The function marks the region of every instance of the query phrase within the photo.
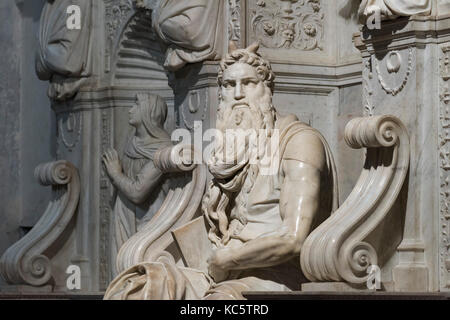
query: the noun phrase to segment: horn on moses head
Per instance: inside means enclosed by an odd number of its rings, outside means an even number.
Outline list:
[[[238,49],[238,47],[236,43],[237,42],[235,42],[231,40],[232,41],[229,41],[228,49],[228,53],[230,53]]]
[[[260,45],[259,41],[257,41],[255,42],[249,46],[246,50],[248,50],[248,51],[253,53],[256,54],[260,46]]]

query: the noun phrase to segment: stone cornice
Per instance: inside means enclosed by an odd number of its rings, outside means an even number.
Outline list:
[[[441,43],[450,41],[450,15],[445,15],[441,16],[413,16],[409,18],[401,18],[391,21],[383,21],[381,29],[375,30],[369,30],[361,26],[361,32],[353,35],[353,39],[356,47],[365,55],[369,52],[379,51],[379,48],[390,49],[390,50],[402,48],[413,43],[419,47],[429,43]]]

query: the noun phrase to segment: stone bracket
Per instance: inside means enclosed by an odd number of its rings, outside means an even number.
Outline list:
[[[316,229],[312,232],[303,245],[301,255],[301,267],[306,277],[313,282],[334,281],[338,282],[345,281],[350,284],[363,284],[369,279],[368,268],[372,265],[378,265],[378,256],[376,250],[369,242],[368,237],[384,220],[398,197],[408,171],[410,150],[407,130],[399,119],[393,116],[387,115],[352,119],[347,125],[345,131],[345,139],[348,145],[354,149],[367,148],[366,161],[359,179],[351,194],[338,210]]]
[[[0,259],[0,273],[9,284],[19,285],[42,286],[46,284],[51,280],[52,274],[52,268],[50,259],[46,251],[54,244],[66,229],[76,211],[78,205],[80,193],[80,181],[78,171],[73,164],[67,161],[63,160],[39,165],[35,170],[35,176],[42,185],[46,186],[50,185],[62,187],[62,195],[57,199],[49,203],[45,212],[30,232],[9,248],[7,250]]]

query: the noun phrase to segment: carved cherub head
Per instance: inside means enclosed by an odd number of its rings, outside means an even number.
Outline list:
[[[281,34],[282,41],[283,41],[281,46],[284,47],[289,48],[292,43],[295,39],[295,23],[290,23],[288,24],[283,24],[281,25],[283,30]]]

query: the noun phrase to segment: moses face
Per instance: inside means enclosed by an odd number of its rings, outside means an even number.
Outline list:
[[[264,112],[271,109],[271,91],[261,79],[261,77],[258,73],[256,68],[245,63],[237,62],[225,70],[223,74],[223,80],[221,90],[222,100],[219,109],[218,128],[222,130],[231,129],[259,129],[264,128]]]

